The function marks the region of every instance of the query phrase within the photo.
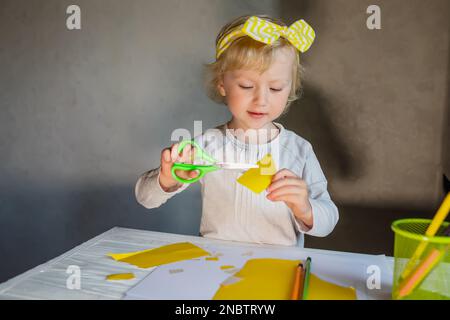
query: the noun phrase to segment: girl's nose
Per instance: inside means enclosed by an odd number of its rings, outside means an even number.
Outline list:
[[[267,105],[267,96],[268,94],[266,89],[260,87],[259,89],[255,91],[255,95],[254,100],[255,100],[255,104],[260,107],[266,107]]]

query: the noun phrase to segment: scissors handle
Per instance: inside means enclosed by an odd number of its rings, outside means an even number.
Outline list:
[[[185,183],[193,183],[201,179],[206,173],[218,170],[220,167],[212,165],[199,165],[184,163],[174,163],[171,170],[172,175],[178,182]],[[194,170],[198,170],[199,171],[199,175],[198,176],[191,179],[185,179],[180,177],[176,174],[175,170],[190,171]]]
[[[203,150],[198,143],[194,140],[184,140],[180,142],[178,149],[178,153],[181,153],[183,150],[187,145],[191,145],[195,147],[197,149],[196,152],[196,158],[197,156],[200,158],[209,162],[214,163],[216,162],[216,159],[215,159]]]

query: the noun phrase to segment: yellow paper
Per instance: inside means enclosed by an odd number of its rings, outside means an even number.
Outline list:
[[[117,261],[124,262],[134,265],[141,268],[147,268],[151,267],[183,260],[191,259],[209,255],[208,252],[199,247],[187,242],[176,243],[156,248],[136,252],[113,254],[107,254]]]
[[[352,287],[345,287],[339,286],[323,280],[313,274],[310,274],[310,278],[309,285],[310,289],[308,295],[308,300],[356,300],[356,290]]]
[[[273,175],[276,173],[276,167],[271,155],[272,154],[268,154],[261,159],[261,160],[257,162],[258,168],[252,168],[248,170],[241,176],[236,181],[254,192],[259,193],[266,189],[271,183]]]
[[[216,256],[214,257],[206,257],[205,260],[210,261],[217,261],[220,259]]]
[[[133,273],[123,273],[119,274],[112,274],[107,276],[106,279],[110,281],[123,280],[125,280],[134,279],[135,277]]]
[[[225,270],[234,268],[234,266],[230,265],[224,265],[220,267],[221,270]]]
[[[291,298],[296,268],[300,261],[296,260],[270,259],[250,259],[240,271],[233,276],[243,280],[220,286],[213,299],[216,300],[266,300],[270,299],[277,300],[287,300]],[[356,299],[356,294],[354,288],[346,288],[323,281],[314,275],[310,274],[309,294],[308,299],[328,299],[332,300],[337,299]]]

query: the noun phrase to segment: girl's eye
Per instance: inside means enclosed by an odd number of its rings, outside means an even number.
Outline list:
[[[277,92],[282,91],[282,89],[279,89],[271,88],[271,90]],[[247,87],[240,85],[241,88],[246,89],[250,89],[254,87]]]

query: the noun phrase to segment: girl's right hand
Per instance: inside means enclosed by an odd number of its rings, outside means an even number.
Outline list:
[[[172,167],[175,162],[193,163],[193,161],[195,158],[195,147],[189,144],[185,146],[181,154],[178,153],[179,143],[174,143],[171,147],[163,149],[161,153],[161,170],[159,182],[164,191],[169,192],[177,191],[176,190],[183,185],[183,184],[174,179],[171,172]],[[187,179],[191,179],[197,177],[199,173],[197,170],[185,171],[181,170],[177,170],[176,173],[180,178]]]

